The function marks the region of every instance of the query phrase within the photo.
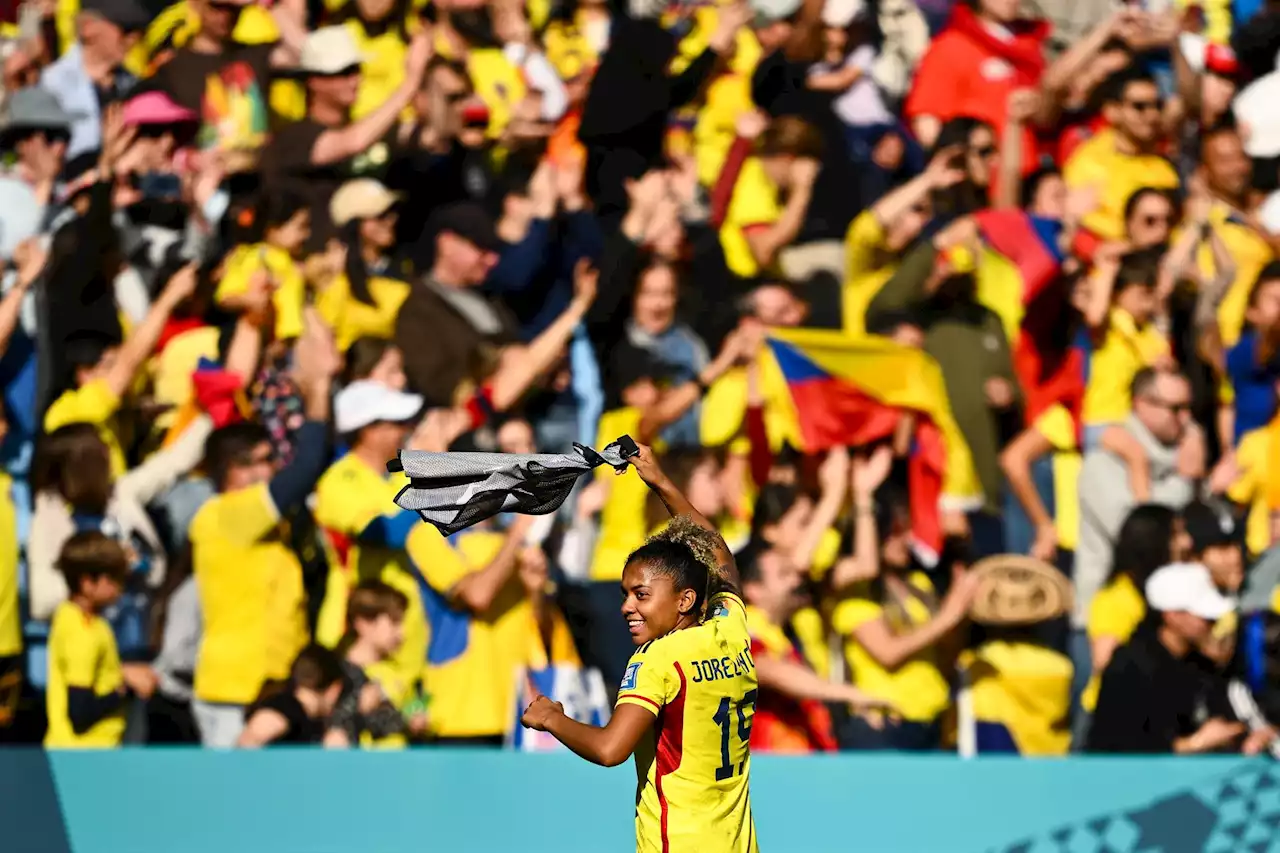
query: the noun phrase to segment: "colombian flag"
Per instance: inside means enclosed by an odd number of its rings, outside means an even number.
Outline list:
[[[193,398],[183,406],[163,441],[166,446],[175,442],[188,425],[204,412],[210,416],[216,428],[238,422],[252,416],[252,410],[245,395],[241,378],[208,359],[201,358],[196,371],[192,374]]]
[[[1059,221],[1035,217],[1018,210],[982,211],[975,216],[985,249],[977,273],[979,300],[1002,318],[1012,351],[1014,369],[1024,393],[1027,424],[1031,424],[1053,404],[1062,404],[1079,424],[1084,391],[1087,356],[1068,335],[1070,331],[1070,296],[1060,275],[1063,256],[1058,244],[1063,228]]]
[[[805,449],[811,453],[839,446],[858,446],[891,438],[904,409],[917,414],[915,441],[909,464],[909,484],[915,543],[927,554],[937,555],[943,541],[938,507],[944,496],[959,510],[981,504],[981,493],[969,449],[953,419],[940,370],[936,362],[922,351],[902,346],[882,337],[852,338],[837,332],[776,328],[769,339],[769,347],[788,386]]]

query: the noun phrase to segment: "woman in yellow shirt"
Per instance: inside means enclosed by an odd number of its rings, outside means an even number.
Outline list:
[[[846,656],[854,685],[871,698],[898,709],[900,719],[886,719],[868,714],[852,717],[841,739],[843,748],[866,749],[929,750],[937,747],[940,737],[939,719],[950,703],[948,682],[942,671],[939,645],[965,619],[976,590],[975,577],[957,568],[946,596],[939,597],[929,577],[915,565],[909,546],[910,514],[904,496],[898,495],[875,519],[880,541],[880,575],[856,588],[852,594],[837,603],[832,620],[834,629],[844,640]],[[865,516],[858,523],[872,523]]]
[[[1121,527],[1114,551],[1110,576],[1095,596],[1089,608],[1086,630],[1090,644],[1092,663],[1092,675],[1081,698],[1082,709],[1089,714],[1095,707],[1102,674],[1117,648],[1127,642],[1146,614],[1146,606],[1142,591],[1150,574],[1158,568],[1173,561],[1185,549],[1180,524],[1175,513],[1164,505],[1144,504],[1133,509]]]
[[[323,285],[317,301],[322,316],[334,331],[336,345],[343,352],[356,340],[363,337],[389,339],[393,337],[396,317],[410,290],[410,285],[393,273],[389,255],[396,242],[397,203],[400,197],[375,180],[366,178],[349,181],[339,188],[330,203],[330,211],[334,224],[339,228],[346,250],[344,269]]]

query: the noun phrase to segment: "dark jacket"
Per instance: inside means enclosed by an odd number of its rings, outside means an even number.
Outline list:
[[[419,284],[414,287],[397,315],[394,341],[403,354],[405,370],[410,386],[434,404],[449,404],[462,379],[479,378],[489,373],[496,362],[497,347],[518,340],[518,329],[513,317],[501,303],[486,297],[497,313],[502,327],[496,335],[485,335],[475,329],[461,313],[427,285]]]

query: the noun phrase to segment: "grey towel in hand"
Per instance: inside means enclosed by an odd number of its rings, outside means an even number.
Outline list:
[[[626,435],[599,451],[575,443],[572,454],[502,454],[494,453],[401,451],[397,459],[388,463],[388,471],[403,470],[411,482],[396,495],[395,502],[402,509],[413,510],[447,536],[501,513],[510,512],[531,515],[543,515],[556,511],[568,496],[579,477],[605,463],[621,471],[628,465],[627,457],[634,454],[634,442]]]

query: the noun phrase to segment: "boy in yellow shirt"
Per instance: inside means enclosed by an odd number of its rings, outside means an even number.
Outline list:
[[[121,665],[112,629],[100,613],[119,598],[131,562],[120,544],[97,530],[77,532],[65,543],[59,558],[59,568],[65,575],[70,596],[54,613],[49,640],[49,669],[46,699],[48,727],[44,743],[49,748],[87,747],[92,748],[115,747],[122,742],[126,726],[126,707],[131,695],[146,700],[154,692],[157,677],[151,667],[141,664]]]
[[[325,738],[326,746],[346,746],[405,747],[409,733],[421,735],[426,731],[426,713],[418,712],[407,719],[402,712],[416,693],[415,683],[402,678],[392,660],[404,641],[404,624],[408,600],[400,591],[378,580],[365,580],[353,589],[347,607],[347,633],[340,644],[348,686],[334,709]]]
[[[1131,386],[1141,368],[1173,364],[1168,341],[1153,323],[1160,305],[1156,290],[1159,256],[1149,252],[1135,252],[1121,258],[1099,257],[1091,282],[1092,287],[1084,314],[1095,345],[1090,355],[1083,409],[1086,451],[1100,443],[1107,426],[1120,423],[1128,417],[1132,405]]]
[[[304,277],[298,261],[311,234],[310,211],[307,201],[294,194],[282,192],[271,194],[260,213],[263,230],[263,242],[237,247],[227,259],[224,274],[215,293],[215,299],[222,308],[234,311],[247,310],[252,279],[256,276],[267,276],[272,284],[276,340],[296,339],[302,331],[302,313],[306,298]]]

